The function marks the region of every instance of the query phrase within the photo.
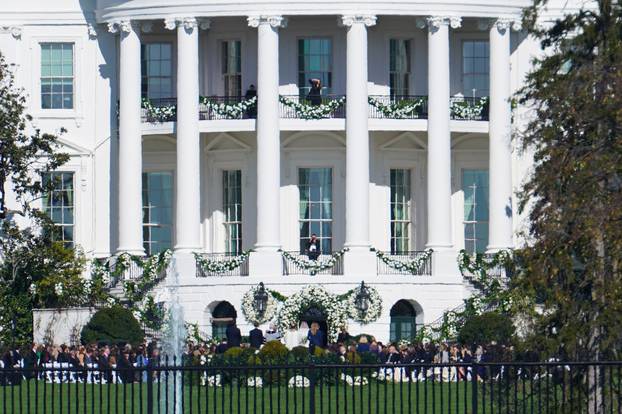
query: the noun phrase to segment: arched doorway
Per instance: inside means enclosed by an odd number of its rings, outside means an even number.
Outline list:
[[[314,306],[310,306],[300,317],[300,322],[306,322],[310,327],[313,322],[317,322],[320,326],[320,330],[324,333],[324,342],[323,346],[326,347],[328,342],[328,326],[326,321],[326,317],[322,309]]]
[[[410,340],[416,335],[416,322],[417,314],[415,308],[409,301],[402,299],[394,304],[390,311],[390,342],[396,342],[402,340]]]
[[[237,313],[234,307],[228,301],[223,301],[217,304],[212,312],[212,316],[211,320],[212,326],[212,337],[218,340],[224,338],[226,335],[226,330],[227,326],[237,318]]]

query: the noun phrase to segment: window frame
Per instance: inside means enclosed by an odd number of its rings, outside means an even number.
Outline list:
[[[175,68],[175,48],[173,42],[159,39],[146,40],[148,41],[141,42],[141,98],[156,99],[154,100],[175,98],[176,94],[176,89],[174,72]],[[150,76],[148,73],[148,67],[144,67],[147,74],[143,75],[143,65],[150,61],[144,58],[146,53],[146,48],[152,45],[166,45],[170,46],[170,76],[161,76],[161,66],[162,62],[167,60],[160,59],[156,60],[160,63],[160,75],[155,76]],[[160,89],[161,87],[161,79],[170,78],[170,91],[169,96],[151,97],[149,95],[149,78],[155,78],[160,79]],[[142,93],[146,90],[146,94]]]
[[[221,196],[221,203],[223,211],[223,218],[222,223],[224,230],[224,241],[225,247],[224,249],[226,254],[236,256],[242,253],[243,249],[243,220],[244,216],[243,213],[244,209],[243,200],[243,173],[241,168],[233,168],[229,169],[221,169],[221,187],[222,191]],[[225,175],[231,173],[239,173],[239,206],[237,207],[239,212],[239,219],[229,220],[227,205],[227,188],[225,185]],[[234,252],[231,248],[232,240],[230,237],[230,230],[234,225],[238,228],[237,233],[238,237],[236,239],[236,248]]]
[[[413,205],[413,169],[408,167],[391,167],[389,170],[389,206],[390,212],[389,216],[390,230],[389,234],[390,236],[389,244],[391,253],[396,255],[405,254],[412,250],[413,242],[413,213],[412,209]],[[407,215],[407,219],[395,220],[393,218],[393,209],[394,205],[393,196],[393,190],[395,186],[392,183],[392,172],[395,171],[407,172],[408,182],[408,198],[403,211],[405,211]],[[399,238],[394,237],[394,223],[401,223],[406,224],[406,237],[403,236],[399,239],[406,239],[407,243],[407,249],[402,251],[394,250],[394,241]]]
[[[54,228],[60,228],[62,236],[60,240],[55,240],[54,234],[50,235],[53,241],[61,241],[68,247],[74,248],[76,245],[77,234],[76,211],[77,203],[76,196],[78,192],[76,190],[76,172],[71,170],[56,170],[43,173],[41,179],[44,184],[48,174],[52,180],[54,175],[61,175],[61,190],[53,189],[51,195],[46,191],[41,200],[42,208],[43,212],[47,214],[54,224]],[[66,206],[62,203],[60,207],[56,207],[47,203],[46,200],[50,200],[54,197],[54,193],[65,191],[63,186],[64,182],[62,178],[64,174],[71,174],[72,190],[72,206]],[[72,219],[70,224],[63,222],[58,222],[54,221],[53,216],[48,210],[54,208],[60,208],[62,217],[64,218],[64,210],[68,208],[71,209]],[[66,241],[64,229],[66,227],[71,227],[72,231],[72,236],[70,241]]]
[[[460,42],[460,46],[459,53],[461,73],[460,72],[462,87],[462,92],[464,96],[469,98],[473,96],[472,90],[468,91],[466,89],[466,84],[465,79],[469,76],[473,76],[484,75],[480,72],[465,73],[465,61],[464,48],[466,43],[483,42],[488,44],[488,64],[486,65],[487,71],[488,81],[487,83],[488,87],[486,88],[487,94],[476,94],[475,98],[488,97],[490,94],[490,40],[482,37],[475,37],[473,38],[462,38]]]
[[[484,239],[477,238],[477,223],[483,223],[490,224],[490,215],[487,220],[476,220],[466,220],[465,216],[466,198],[464,176],[464,171],[474,171],[479,172],[486,171],[488,174],[488,200],[484,200],[484,204],[489,205],[490,195],[490,174],[488,168],[466,168],[464,167],[460,169],[460,189],[463,193],[463,205],[461,217],[462,229],[463,227],[462,236],[462,240],[464,245],[464,249],[470,254],[481,253],[485,252],[489,243],[488,233]],[[468,225],[473,225],[473,230],[474,238],[467,239],[466,233]],[[486,244],[481,251],[478,251],[478,240],[486,240]],[[475,249],[469,249],[468,247],[467,240],[468,240],[474,243]],[[476,199],[474,210],[478,204]]]
[[[170,208],[171,212],[170,224],[155,222],[146,222],[145,219],[147,216],[145,213],[145,209],[150,209],[154,206],[146,206],[144,196],[147,189],[142,185],[141,191],[142,199],[141,203],[142,219],[141,228],[143,236],[143,246],[147,255],[151,255],[155,253],[150,247],[156,243],[151,241],[151,238],[144,237],[145,230],[149,230],[149,234],[151,234],[150,229],[153,228],[159,228],[168,227],[170,231],[170,246],[159,251],[162,251],[174,248],[175,202],[175,175],[174,171],[168,170],[150,170],[141,172],[141,179],[144,180],[145,175],[152,174],[171,174],[171,204]],[[148,217],[152,217],[150,213]]]
[[[335,168],[332,166],[298,166],[296,169],[296,187],[298,192],[297,209],[298,248],[297,250],[302,254],[306,253],[304,247],[313,233],[311,229],[311,222],[320,222],[320,234],[316,233],[320,242],[320,254],[331,254],[334,249],[335,229]],[[322,218],[322,212],[319,219],[303,219],[300,217],[301,193],[300,175],[302,170],[313,170],[316,169],[330,170],[331,193],[330,205],[331,213],[331,219],[326,219]],[[323,237],[322,225],[327,222],[330,223],[331,234],[330,237]],[[303,221],[309,223],[309,235],[305,238],[302,237],[302,225]],[[330,240],[330,249],[325,251],[325,245],[321,240]],[[320,200],[315,203],[322,205],[322,196],[320,193]],[[320,212],[324,211],[320,207]]]
[[[37,95],[39,100],[38,109],[44,112],[53,111],[71,112],[75,110],[76,106],[76,46],[75,42],[67,41],[44,41],[38,43],[39,55],[39,62],[38,66],[39,72],[39,86]],[[57,76],[50,74],[44,76],[43,71],[43,66],[44,62],[43,58],[44,46],[50,46],[53,45],[71,45],[71,76],[65,76],[61,75]],[[49,80],[55,79],[61,79],[61,90],[63,85],[62,80],[71,79],[71,103],[72,103],[71,107],[63,108],[65,92],[61,91],[60,93],[61,97],[61,107],[55,107],[51,106],[46,108],[43,107],[43,98],[44,94],[42,88],[43,88],[44,80]],[[50,91],[50,93],[45,95],[50,95],[50,106],[52,103],[52,97],[58,94]],[[61,49],[61,60],[60,65],[63,66],[62,57],[64,49]],[[50,81],[50,89],[54,83]],[[50,61],[50,69],[51,67],[51,59]]]
[[[326,55],[329,59],[329,71],[319,73],[328,73],[328,79],[330,79],[330,87],[323,83],[322,88],[322,95],[330,95],[333,93],[334,85],[334,61],[335,63],[334,49],[335,41],[332,35],[320,35],[316,36],[300,36],[296,37],[296,52],[295,56],[296,60],[296,87],[298,90],[298,95],[306,97],[310,90],[309,81],[309,76],[305,76],[304,86],[299,85],[301,73],[308,73],[311,71],[301,70],[300,63],[301,52],[300,49],[300,41],[309,40],[326,40],[330,41],[330,53]]]
[[[237,38],[223,38],[218,40],[220,56],[220,67],[219,71],[223,93],[224,96],[233,97],[243,97],[243,78],[242,74],[243,70],[243,48],[241,39]],[[239,71],[235,72],[225,72],[225,66],[228,61],[225,57],[224,46],[234,42],[239,44]],[[227,77],[238,77],[239,92],[235,95],[228,94],[227,87]]]
[[[413,74],[413,52],[414,39],[396,36],[391,36],[388,40],[388,76],[389,76],[387,84],[388,84],[389,96],[393,99],[394,97],[409,96],[413,88],[412,80]],[[408,53],[406,59],[408,68],[408,72],[395,72],[391,70],[391,44],[393,41],[404,42],[408,43]],[[391,81],[393,73],[400,73],[406,77],[407,84],[406,93],[394,94],[391,85]]]

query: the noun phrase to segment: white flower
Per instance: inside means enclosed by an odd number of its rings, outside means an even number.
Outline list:
[[[288,387],[291,388],[306,388],[310,386],[310,382],[308,378],[305,377],[300,375],[297,375],[293,377],[288,381]]]
[[[207,384],[210,386],[220,387],[221,385],[221,375],[219,374],[216,375],[208,376],[207,380]]]
[[[58,296],[62,296],[63,294],[63,287],[64,289],[62,282],[59,282],[55,284],[54,289],[56,295]]]
[[[263,381],[261,377],[249,377],[247,380],[247,386],[252,387],[256,387],[261,388],[263,385]]]
[[[37,293],[37,287],[35,283],[32,283],[29,288],[29,290],[32,295],[36,295]]]

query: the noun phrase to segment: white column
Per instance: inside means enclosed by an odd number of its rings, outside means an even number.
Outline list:
[[[200,231],[200,160],[201,154],[198,116],[199,108],[199,64],[198,60],[199,48],[199,30],[196,18],[187,17],[185,18],[169,19],[164,22],[167,29],[177,29],[177,104],[176,159],[176,176],[175,251],[181,253],[187,253],[200,250],[201,246]]]
[[[370,180],[369,163],[368,99],[368,89],[367,28],[376,24],[376,16],[366,15],[347,15],[341,17],[341,24],[347,28],[347,72],[346,95],[346,137],[347,141],[346,154],[346,223],[345,246],[352,251],[359,250],[369,252],[370,243],[369,228],[369,184]]]
[[[120,65],[119,98],[120,103],[119,118],[119,179],[118,183],[119,199],[118,214],[119,220],[118,225],[119,241],[118,252],[125,252],[138,255],[145,255],[142,236],[142,153],[141,120],[141,71],[139,27],[127,20],[107,24],[109,29],[112,33],[119,32],[120,36]]]
[[[256,130],[257,138],[257,240],[255,248],[258,252],[275,252],[281,247],[280,236],[280,161],[279,90],[279,28],[285,26],[286,22],[282,16],[255,16],[247,18],[249,26],[258,28],[257,110]]]
[[[490,110],[489,133],[489,241],[488,250],[492,252],[513,247],[512,200],[512,168],[511,145],[510,60],[510,29],[512,21],[505,19],[498,19],[492,26],[490,30]]]
[[[427,167],[427,197],[428,233],[427,247],[436,250],[446,250],[453,248],[451,227],[451,148],[449,99],[450,95],[449,48],[449,26],[456,28],[460,27],[460,18],[450,17],[431,17],[427,19],[428,35],[428,140]]]

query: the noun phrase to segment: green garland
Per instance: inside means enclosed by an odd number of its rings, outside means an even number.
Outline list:
[[[343,256],[345,252],[349,251],[349,248],[344,248],[339,251],[334,253],[325,261],[320,261],[306,260],[295,256],[285,251],[281,251],[283,258],[291,262],[297,267],[304,270],[309,272],[311,275],[315,275],[320,272],[332,268],[337,262],[337,260]]]
[[[386,104],[375,98],[370,96],[368,99],[368,103],[380,111],[385,117],[393,119],[406,119],[413,116],[413,114],[417,117],[416,111],[422,107],[427,99],[423,98],[418,98],[414,100],[404,100],[397,102]]]
[[[159,123],[171,121],[175,118],[177,108],[175,104],[170,104],[162,106],[154,106],[149,99],[143,97],[142,101],[141,106],[146,112],[146,117],[148,121],[153,122],[159,122]]]
[[[215,113],[228,119],[238,119],[242,116],[249,110],[257,106],[257,96],[243,100],[235,104],[227,104],[210,101],[208,97],[200,97],[200,104],[204,105],[208,110],[212,110]]]
[[[253,250],[247,250],[229,260],[218,260],[210,259],[200,254],[194,253],[194,256],[197,264],[204,273],[223,273],[234,270],[241,266],[247,259],[252,251]]]
[[[407,272],[414,275],[419,274],[426,263],[430,258],[432,256],[433,250],[429,249],[424,252],[423,255],[418,258],[412,260],[406,261],[402,261],[394,259],[389,255],[372,247],[370,250],[374,252],[379,259],[387,265],[395,270]]]
[[[139,256],[135,256],[125,253],[119,256],[119,261],[121,261],[126,270],[129,266],[129,259],[137,264],[142,270],[142,275],[140,278],[125,281],[123,285],[124,293],[127,300],[132,304],[141,302],[147,293],[151,290],[166,276],[165,272],[170,262],[172,255],[171,250],[167,250],[160,253],[144,258]],[[120,267],[117,263],[115,270]]]
[[[313,105],[297,102],[283,96],[279,96],[279,102],[284,105],[293,109],[299,118],[306,120],[319,120],[327,117],[334,111],[344,105],[346,98],[344,97],[339,98],[320,105]]]
[[[450,111],[454,118],[460,120],[473,120],[478,118],[482,116],[484,109],[488,103],[488,97],[481,97],[478,102],[472,105],[468,101],[464,100],[454,100],[451,104]]]

